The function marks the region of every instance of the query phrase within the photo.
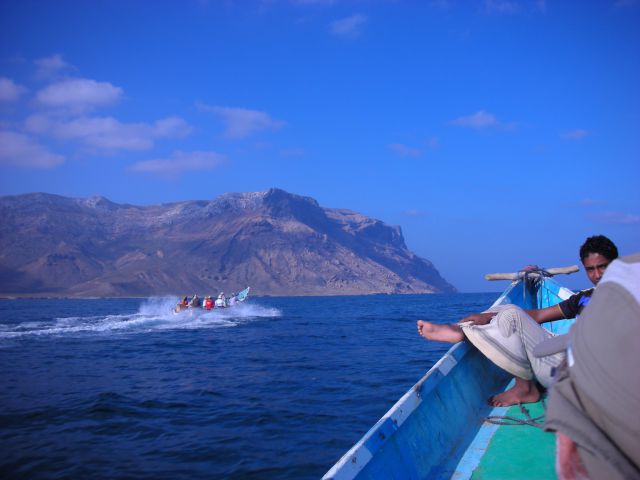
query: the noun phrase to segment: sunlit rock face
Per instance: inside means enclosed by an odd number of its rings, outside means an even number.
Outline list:
[[[415,255],[407,249],[400,229],[349,210],[323,208],[312,198],[295,195],[276,189],[263,192],[225,194],[211,201],[193,201],[147,206],[116,204],[102,197],[75,199],[42,193],[0,197],[0,295],[82,296],[131,296],[203,294],[219,291],[231,292],[250,285],[255,295],[349,295],[387,293],[435,293],[456,291],[440,275],[430,262]]]

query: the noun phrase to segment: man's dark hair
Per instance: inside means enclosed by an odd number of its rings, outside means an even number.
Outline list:
[[[595,253],[600,254],[611,261],[618,257],[618,250],[615,244],[608,238],[602,235],[595,235],[597,236],[592,236],[586,239],[585,243],[580,247],[580,258],[582,262],[590,254]]]

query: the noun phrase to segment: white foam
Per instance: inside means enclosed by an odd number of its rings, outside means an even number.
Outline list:
[[[145,333],[145,332],[196,329],[227,328],[251,321],[282,316],[280,310],[251,303],[242,303],[226,309],[214,309],[210,311],[199,309],[188,310],[178,314],[173,311],[178,299],[174,297],[151,297],[143,302],[136,313],[130,314],[119,314],[99,316],[80,316],[53,318],[51,322],[27,322],[15,324],[0,324],[0,339],[6,339],[29,336],[92,334]]]

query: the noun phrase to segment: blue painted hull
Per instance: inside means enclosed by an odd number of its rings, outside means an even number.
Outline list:
[[[484,420],[492,409],[487,403],[487,397],[505,388],[511,378],[466,341],[455,345],[428,371],[426,375],[403,396],[338,462],[323,478],[328,479],[412,479],[469,478],[482,453],[483,436],[492,434],[484,431]],[[515,280],[493,304],[514,304],[526,309],[551,306],[570,296],[572,292],[549,278],[540,281]],[[549,330],[559,333],[567,332],[572,321],[564,320],[550,324]]]

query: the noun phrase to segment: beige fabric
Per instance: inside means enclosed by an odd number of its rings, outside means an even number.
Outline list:
[[[550,394],[545,423],[545,430],[561,431],[575,442],[590,478],[614,480],[640,479],[640,349],[637,341],[640,337],[640,253],[614,260],[610,264],[579,320],[571,329],[569,334],[568,363],[559,372]]]
[[[513,305],[503,305],[487,310],[498,312],[488,325],[475,325],[470,322],[460,324],[465,335],[484,355],[500,367],[515,376],[527,380],[535,379],[546,387],[550,386],[552,369],[558,366],[564,358],[564,353],[538,358],[533,355],[533,350],[535,346],[544,340],[555,335],[536,323],[523,309]]]

